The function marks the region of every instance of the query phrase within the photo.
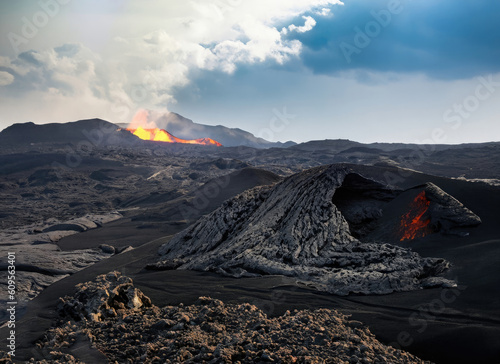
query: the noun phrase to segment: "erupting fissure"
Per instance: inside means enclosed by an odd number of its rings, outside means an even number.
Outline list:
[[[202,138],[191,140],[187,140],[175,137],[167,131],[162,129],[157,128],[151,129],[145,129],[141,127],[137,127],[137,129],[129,128],[126,129],[141,139],[145,140],[172,143],[195,144],[201,145],[205,145],[222,146],[222,144],[210,138]]]
[[[411,240],[423,237],[431,233],[432,231],[429,225],[431,220],[428,217],[424,218],[424,215],[427,211],[430,205],[430,200],[425,196],[425,191],[421,191],[415,198],[410,205],[409,211],[401,217],[400,230],[399,228],[400,237],[400,241]]]

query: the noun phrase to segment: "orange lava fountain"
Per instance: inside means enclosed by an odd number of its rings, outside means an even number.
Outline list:
[[[418,238],[424,237],[432,232],[429,225],[431,219],[423,217],[430,205],[430,202],[426,196],[424,191],[423,191],[417,195],[410,205],[409,211],[402,216],[399,231],[401,236],[400,241],[411,240]]]
[[[208,138],[203,138],[192,140],[187,140],[178,138],[174,136],[165,130],[157,128],[151,129],[145,129],[139,126],[136,129],[130,128],[125,129],[131,132],[131,133],[144,140],[155,141],[170,143],[177,143],[192,144],[205,145],[222,146],[222,144],[212,139]]]

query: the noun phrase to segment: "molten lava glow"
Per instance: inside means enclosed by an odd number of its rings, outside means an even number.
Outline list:
[[[133,132],[133,134],[137,136],[141,139],[146,140],[150,140],[151,134],[151,133],[147,131],[140,127]]]
[[[162,129],[157,128],[151,129],[145,129],[140,126],[136,128],[127,128],[128,132],[129,131],[141,139],[146,140],[173,143],[195,144],[202,145],[208,145],[223,146],[218,142],[209,138],[203,138],[192,140],[186,140],[178,138],[174,136],[168,132]]]
[[[410,205],[409,211],[405,214],[402,217],[399,231],[401,236],[400,241],[409,240],[426,236],[432,232],[429,225],[431,219],[423,217],[429,208],[430,202],[427,198],[424,191],[423,191],[417,195]]]

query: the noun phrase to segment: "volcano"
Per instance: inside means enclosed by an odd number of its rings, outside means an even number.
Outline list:
[[[187,140],[191,140],[201,137],[210,138],[219,142],[226,147],[244,146],[261,149],[262,148],[286,148],[297,143],[290,141],[284,143],[278,142],[272,142],[256,136],[249,132],[238,128],[231,128],[221,125],[207,125],[197,123],[183,116],[173,112],[162,113],[149,110],[140,109],[135,114],[130,124],[119,124],[124,128],[136,128],[140,126],[144,129],[149,128],[153,129],[156,128],[167,130],[172,134],[179,138]]]
[[[178,138],[174,136],[167,131],[159,128],[149,129],[139,127],[135,129],[131,128],[126,129],[136,136],[143,140],[156,141],[170,143],[196,144],[209,146],[210,145],[219,147],[223,145],[222,144],[210,138],[201,138],[197,139],[189,140]]]
[[[177,235],[159,249],[160,259],[151,269],[170,269],[207,271],[233,277],[254,277],[266,275],[281,275],[296,278],[311,288],[338,295],[359,294],[387,294],[393,292],[409,291],[432,286],[452,287],[455,283],[436,275],[447,270],[450,264],[443,259],[423,257],[405,248],[377,242],[360,241],[352,235],[349,222],[335,203],[339,200],[333,198],[338,189],[358,186],[362,195],[366,192],[370,195],[391,198],[391,192],[388,187],[369,180],[354,172],[348,166],[330,165],[307,170],[291,176],[273,185],[253,188],[225,202],[215,211],[199,219],[196,223]],[[380,210],[376,204],[359,200],[360,211],[371,216],[373,210]]]

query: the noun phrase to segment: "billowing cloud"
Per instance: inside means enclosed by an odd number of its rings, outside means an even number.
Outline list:
[[[331,14],[331,9],[329,8],[323,8],[320,10],[318,10],[314,13],[321,16],[327,16]]]
[[[151,30],[143,24],[144,32],[131,36],[125,25],[117,24],[117,34],[109,41],[107,46],[97,52],[80,43],[63,43],[49,49],[27,50],[12,58],[0,57],[0,85],[5,86],[0,92],[4,96],[43,99],[49,102],[59,102],[63,105],[85,105],[90,109],[98,105],[108,110],[103,114],[117,121],[129,121],[137,108],[158,109],[176,103],[175,91],[190,84],[194,72],[211,71],[233,74],[239,66],[268,63],[280,65],[301,54],[302,43],[290,35],[285,36],[277,27],[298,17],[304,18],[304,26],[289,25],[288,30],[301,34],[312,30],[317,22],[311,16],[301,15],[335,5],[343,5],[339,0],[257,0],[250,2],[235,0],[222,0],[200,1],[194,0],[188,3],[179,1],[178,7],[156,2],[150,4],[150,12],[163,13],[166,17]],[[131,7],[130,12],[144,10]],[[128,12],[122,17],[127,18]]]
[[[14,77],[13,75],[9,73],[4,71],[0,71],[0,86],[5,86],[10,84],[14,81]]]
[[[305,24],[302,26],[297,26],[293,24],[289,25],[288,28],[284,28],[284,30],[288,29],[288,31],[296,31],[299,33],[304,33],[309,31],[313,29],[316,24],[316,20],[310,16],[303,16],[304,21],[305,19]]]
[[[3,58],[0,63],[0,69],[15,75],[15,82],[11,82],[5,90],[15,94],[21,94],[33,91],[48,91],[51,93],[60,93],[61,95],[78,96],[87,90],[94,90],[95,94],[99,94],[99,90],[105,87],[105,81],[100,79],[99,75],[96,72],[96,65],[101,64],[100,58],[88,49],[81,45],[75,44],[68,44],[63,46],[68,50],[71,49],[71,53],[69,56],[58,48],[41,51],[30,51],[21,53],[13,60]]]
[[[349,1],[343,6],[335,9],[335,18],[316,17],[317,23],[313,31],[305,34],[296,33],[296,39],[300,40],[303,46],[301,57],[305,65],[316,73],[333,75],[348,70],[366,70],[382,72],[416,72],[424,73],[434,78],[446,78],[451,79],[466,78],[481,74],[500,71],[500,33],[496,14],[500,11],[500,3],[486,0],[462,1],[458,7],[457,2],[452,0],[434,1],[399,1],[373,0],[371,1]]]
[[[112,118],[118,121],[117,104],[121,102],[133,107],[127,94],[123,92],[123,84],[117,81],[119,72],[110,72],[108,67],[97,54],[80,44],[67,44],[58,48],[39,51],[32,51],[24,52],[14,59],[9,60],[4,57],[0,61],[0,68],[16,76],[13,82],[0,88],[0,95],[5,99],[10,98],[12,102],[3,103],[1,111],[5,118],[17,120],[31,120],[34,109],[42,121],[71,120],[94,117],[101,115]],[[19,101],[25,106],[20,108]]]
[[[284,106],[298,117],[275,139],[303,141],[320,137],[340,137],[366,141],[384,140],[413,141],[413,136],[421,133],[424,140],[435,125],[442,125],[443,112],[474,92],[477,86],[477,76],[491,74],[500,83],[500,35],[498,19],[500,3],[489,0],[396,1],[380,0],[351,0],[344,3],[337,0],[151,0],[118,2],[109,0],[70,1],[30,38],[23,34],[23,18],[30,19],[41,10],[39,1],[18,0],[3,3],[0,48],[0,129],[14,122],[34,121],[41,122],[64,121],[98,117],[117,122],[130,122],[139,108],[163,111],[167,107],[199,122],[240,127],[259,135],[260,130],[266,130],[274,117],[273,110]],[[459,131],[464,136],[449,135],[449,142],[488,140],[497,130],[498,100],[496,93],[465,121]],[[26,38],[16,52],[8,40],[10,31]]]

